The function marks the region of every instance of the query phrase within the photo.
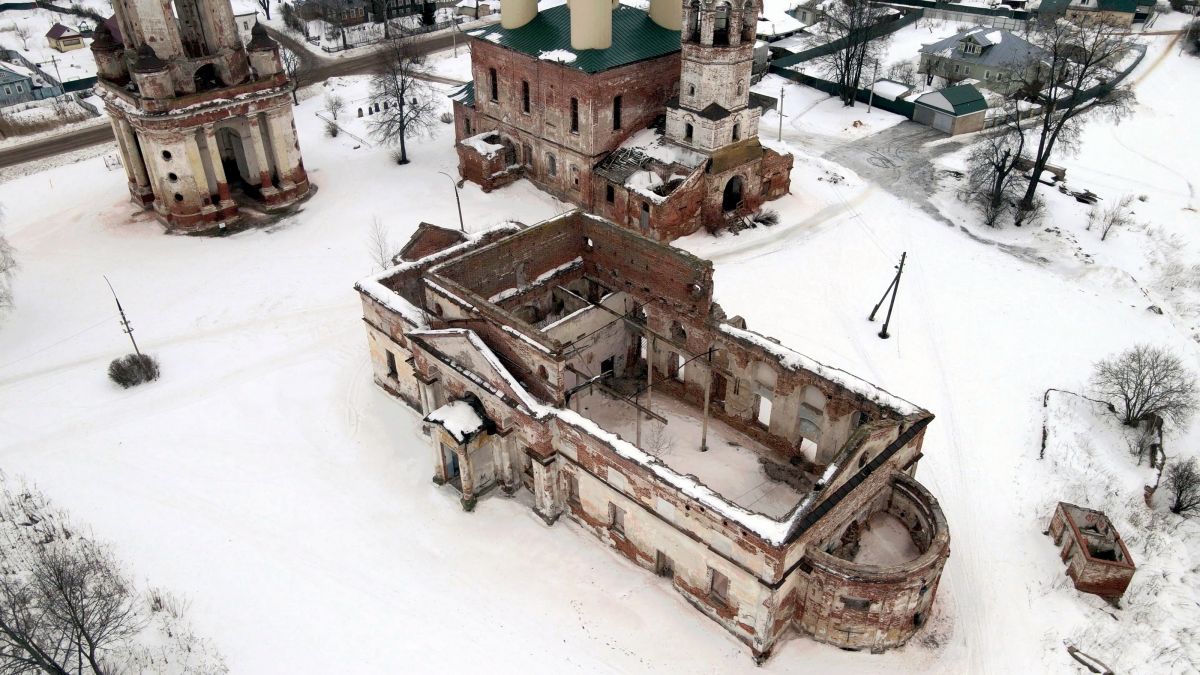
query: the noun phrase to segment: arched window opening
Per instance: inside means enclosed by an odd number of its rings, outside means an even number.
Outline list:
[[[746,2],[743,7],[742,12],[742,42],[746,43],[754,41],[756,37],[757,25],[757,15],[751,2]]]
[[[730,5],[723,3],[716,7],[714,22],[714,26],[713,45],[726,46],[730,44],[729,35],[729,23]]]
[[[685,40],[692,42],[700,42],[700,5],[698,1],[694,0],[690,4],[688,8],[687,26],[688,28]]]

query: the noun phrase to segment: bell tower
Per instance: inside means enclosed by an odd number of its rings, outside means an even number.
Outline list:
[[[684,0],[681,40],[681,72],[679,98],[667,105],[666,137],[671,141],[707,153],[745,139],[756,137],[760,109],[749,107],[749,95],[757,21],[761,0]]]
[[[105,100],[134,201],[154,211],[170,232],[194,232],[223,227],[240,219],[239,203],[254,203],[257,210],[281,210],[311,193],[296,137],[287,78],[280,61],[279,48],[262,25],[255,25],[249,44],[242,45],[229,0],[113,0],[115,15],[97,28],[92,47],[98,70],[98,94]]]

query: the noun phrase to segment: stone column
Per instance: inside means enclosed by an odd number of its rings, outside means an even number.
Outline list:
[[[554,524],[562,510],[556,496],[557,466],[556,457],[540,458],[535,455],[530,455],[532,462],[531,466],[534,482],[534,511],[549,525]]]
[[[265,150],[264,139],[257,118],[252,118],[248,122],[251,149],[258,165],[260,180],[260,189],[266,202],[271,200],[278,192],[272,184],[270,167]]]
[[[226,174],[225,173],[213,124],[205,124],[203,130],[208,153],[208,160],[211,165],[212,171],[217,183],[217,190],[221,203],[232,201]]]
[[[516,492],[518,485],[515,480],[515,473],[513,467],[513,455],[516,436],[510,433],[502,438],[497,438],[494,444],[495,451],[494,460],[498,478],[502,486],[502,490],[505,495],[511,496]]]
[[[469,446],[459,445],[456,449],[459,459],[459,476],[462,494],[460,502],[465,511],[473,511],[476,502],[473,465]]]
[[[137,200],[144,205],[148,202],[146,198],[152,194],[148,170],[133,129],[127,120],[114,117],[113,122],[115,132],[123,150],[123,155],[130,184],[130,191]]]
[[[278,176],[279,188],[284,191],[289,191],[295,187],[295,183],[291,179],[291,174],[295,164],[293,159],[295,140],[291,124],[291,114],[289,108],[281,108],[267,115],[268,127],[271,148]]]

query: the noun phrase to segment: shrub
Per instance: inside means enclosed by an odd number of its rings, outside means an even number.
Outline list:
[[[153,357],[148,355],[129,354],[112,361],[109,366],[108,373],[110,380],[124,388],[129,388],[145,382],[156,380],[160,374],[159,365]]]
[[[1171,498],[1170,510],[1174,513],[1189,517],[1200,513],[1200,470],[1194,457],[1184,462],[1174,462],[1167,471],[1165,486]]]
[[[450,112],[443,112],[439,118],[442,123],[447,124],[452,124],[454,120],[454,115]]]
[[[325,127],[325,131],[327,136],[333,138],[338,136],[340,130],[336,122],[330,120],[326,122]]]
[[[778,212],[774,210],[763,210],[755,215],[753,218],[757,224],[769,227],[778,224],[780,220],[780,217]]]

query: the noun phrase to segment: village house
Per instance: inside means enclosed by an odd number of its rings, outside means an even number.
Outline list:
[[[35,82],[36,74],[30,69],[17,64],[6,62],[0,62],[0,107],[5,107],[35,100]]]
[[[97,63],[97,94],[105,101],[134,201],[152,211],[172,232],[193,232],[226,227],[240,220],[239,198],[260,209],[277,210],[290,206],[310,194],[310,185],[302,162],[292,114],[292,96],[280,60],[279,47],[258,23],[251,28],[252,39],[243,45],[229,0],[177,0],[172,6],[159,3],[117,3],[115,18],[120,29],[114,33],[108,21],[98,27],[91,47]]]
[[[975,27],[921,47],[918,72],[926,75],[926,84],[932,84],[935,75],[953,84],[968,79],[977,80],[979,86],[996,92],[1007,93],[1021,87],[1024,83],[1035,81],[1046,66],[1041,49],[1009,31],[997,28]]]
[[[763,203],[789,192],[792,157],[762,146],[756,130],[764,101],[750,92],[759,9],[758,0],[741,3],[653,0],[647,10],[607,2],[578,2],[539,10],[536,0],[515,0],[502,6],[500,24],[470,31],[473,81],[453,96],[460,175],[490,191],[523,177],[559,197],[620,224],[665,241],[686,235],[703,226],[715,229],[756,211]]]
[[[65,52],[83,48],[84,45],[83,38],[79,31],[56,22],[45,35],[49,46],[60,52]]]
[[[948,526],[935,498],[914,479],[931,413],[853,375],[818,362],[752,330],[713,301],[713,265],[602,218],[575,211],[528,228],[515,224],[467,235],[425,224],[418,230],[393,268],[358,283],[375,381],[423,417],[434,484],[455,492],[468,512],[486,495],[528,493],[533,509],[548,525],[565,520],[649,571],[666,578],[691,605],[748,645],[757,660],[765,659],[783,636],[796,632],[845,649],[880,651],[906,643],[928,620],[949,550]]]

